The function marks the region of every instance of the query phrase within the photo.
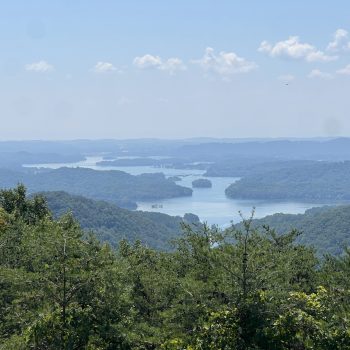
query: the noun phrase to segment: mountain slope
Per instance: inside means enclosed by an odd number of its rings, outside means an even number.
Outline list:
[[[181,233],[181,223],[185,220],[178,216],[175,217],[159,213],[152,213],[137,211],[132,211],[120,208],[111,203],[89,199],[81,196],[69,194],[65,192],[57,191],[59,192],[43,192],[42,194],[46,199],[50,209],[56,218],[70,211],[85,230],[93,230],[97,235],[99,239],[110,242],[115,247],[121,239],[126,238],[132,241],[139,239],[144,243],[154,248],[161,249],[169,249],[170,246],[169,241],[177,236]],[[187,215],[186,218],[191,217]]]
[[[343,206],[314,208],[308,210],[303,214],[282,214],[280,213],[268,216],[261,219],[255,219],[252,225],[256,228],[262,228],[263,225],[267,225],[274,229],[279,233],[284,233],[294,228],[300,230],[302,233],[298,239],[300,243],[314,246],[317,250],[319,254],[329,253],[337,255],[341,254],[345,245],[350,245],[350,205]]]
[[[298,163],[293,167],[278,168],[260,173],[249,175],[230,185],[226,190],[226,195],[231,198],[242,199],[301,200],[315,201],[323,200],[327,201],[332,200],[350,200],[350,161],[342,162],[328,162]]]
[[[33,169],[29,169],[25,172],[12,171],[4,169],[0,169],[0,188],[10,188],[15,186],[20,182],[25,184],[30,193],[45,191],[65,191],[71,193],[88,197],[93,199],[109,201],[123,207],[135,209],[137,201],[146,201],[192,195],[192,189],[180,186],[169,180],[162,173],[144,174],[134,176],[124,172],[115,170],[105,171],[100,171],[84,168],[60,168],[55,170]]]

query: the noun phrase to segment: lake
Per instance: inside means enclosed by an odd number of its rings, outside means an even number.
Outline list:
[[[294,214],[303,213],[310,208],[324,205],[329,203],[316,203],[294,202],[291,201],[279,202],[255,200],[236,200],[225,197],[225,189],[232,183],[238,180],[238,178],[220,177],[213,178],[209,178],[212,183],[212,188],[194,188],[192,197],[182,197],[162,200],[155,202],[138,202],[138,210],[162,212],[171,215],[178,215],[182,216],[186,213],[193,213],[199,216],[200,220],[206,222],[211,225],[216,224],[223,228],[229,226],[231,222],[236,223],[240,221],[240,211],[244,217],[248,217],[255,206],[255,217],[259,218],[276,213],[285,213]],[[167,177],[174,176],[179,176],[182,180],[176,183],[182,186],[190,187],[193,180],[203,178],[204,170],[190,169],[156,168],[150,166],[106,167],[97,166],[96,162],[101,161],[103,157],[87,157],[87,160],[74,163],[46,164],[34,164],[29,167],[41,167],[55,169],[62,167],[84,167],[102,171],[105,170],[120,170],[134,175],[138,175],[144,173],[150,173],[163,172]],[[159,208],[151,208],[156,204]]]

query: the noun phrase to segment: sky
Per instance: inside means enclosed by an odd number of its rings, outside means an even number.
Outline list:
[[[281,0],[137,0],[120,1],[116,0],[41,0],[0,0],[0,140],[45,139],[154,138],[222,137],[229,138],[262,137],[301,137],[350,136],[350,1]]]

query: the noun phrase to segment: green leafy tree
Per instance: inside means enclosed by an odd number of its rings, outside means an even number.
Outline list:
[[[334,307],[338,308],[332,294],[321,285],[315,293],[308,294],[301,292],[291,292],[289,297],[282,307],[283,311],[275,322],[272,329],[272,336],[280,348],[294,350],[303,349],[308,350],[317,349],[324,350],[328,349],[343,350],[350,349],[350,327],[349,314],[343,315],[334,312]]]
[[[2,299],[0,315],[2,321],[0,337],[14,343],[22,342],[27,348],[40,349],[80,349],[84,348],[119,349],[128,349],[123,331],[124,327],[123,322],[129,306],[126,288],[127,284],[122,284],[123,272],[118,266],[116,256],[107,245],[102,245],[92,237],[84,239],[82,230],[70,215],[63,216],[59,221],[53,221],[50,215],[44,214],[40,222],[38,217],[35,223],[27,219],[28,209],[23,209],[27,199],[22,199],[8,212],[1,211],[3,222],[0,239],[0,247],[3,253],[0,268],[1,273],[0,280]],[[15,248],[12,243],[12,238],[18,237]]]

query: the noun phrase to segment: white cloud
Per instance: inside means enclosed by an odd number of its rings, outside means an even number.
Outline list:
[[[152,68],[156,67],[157,68],[161,66],[162,64],[162,60],[159,56],[155,56],[148,54],[146,54],[146,55],[138,57],[135,58],[133,62],[135,66],[141,69]]]
[[[335,52],[343,50],[347,50],[350,49],[350,44],[349,40],[348,33],[346,30],[342,29],[337,29],[333,36],[333,41],[328,44],[327,49],[327,50]]]
[[[270,53],[271,53],[271,52],[273,48],[272,46],[268,41],[264,40],[265,41],[262,41],[258,49],[259,52]]]
[[[146,55],[134,58],[133,64],[138,68],[143,69],[155,68],[160,70],[167,71],[171,74],[175,74],[175,71],[184,70],[186,69],[186,67],[182,61],[181,59],[175,57],[164,60],[161,57],[148,54],[146,54]]]
[[[347,65],[347,66],[341,69],[337,70],[338,75],[339,74],[350,75],[350,64]]]
[[[96,73],[101,73],[112,72],[117,70],[115,66],[112,63],[99,61],[100,62],[97,62],[93,69]]]
[[[257,68],[258,67],[256,63],[247,60],[239,56],[233,52],[226,52],[222,51],[217,54],[216,55],[213,48],[208,47],[205,51],[204,55],[201,59],[192,61],[194,63],[199,65],[206,71],[212,71],[221,75],[225,76],[240,73],[247,73]]]
[[[282,57],[299,60],[304,60],[308,62],[327,62],[336,60],[339,57],[327,55],[323,52],[319,50],[312,45],[307,43],[301,43],[298,36],[290,36],[287,40],[278,42],[273,45],[266,41],[263,41],[258,49],[258,51],[269,54],[272,57]]]
[[[313,69],[308,75],[309,78],[315,78],[320,79],[329,80],[333,78],[333,75],[329,73],[323,72],[318,69]]]
[[[33,63],[25,65],[25,69],[28,71],[38,72],[42,73],[49,72],[54,70],[54,66],[43,60]]]
[[[159,69],[163,70],[168,71],[171,73],[169,74],[174,74],[175,71],[182,70],[186,70],[186,66],[183,63],[181,59],[177,58],[169,58],[159,66]]]
[[[295,76],[291,74],[284,74],[286,75],[281,75],[277,78],[280,80],[286,82],[291,82],[295,80]]]

